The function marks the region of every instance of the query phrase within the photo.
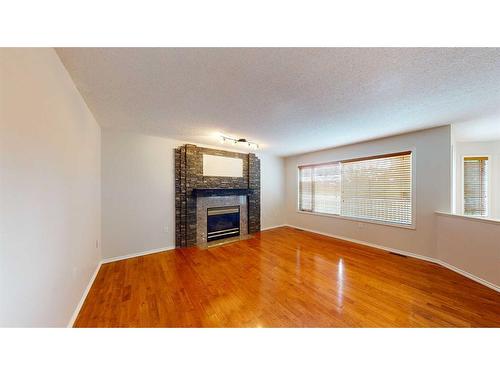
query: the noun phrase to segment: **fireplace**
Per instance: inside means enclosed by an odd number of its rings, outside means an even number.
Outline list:
[[[260,231],[260,160],[254,153],[246,154],[200,147],[188,144],[176,148],[175,153],[175,211],[176,233],[176,247],[185,247],[198,246],[205,249],[209,240],[213,246],[219,242],[215,239],[226,240],[221,237],[235,237],[227,240],[243,238]],[[242,164],[241,177],[225,172],[205,170],[205,159],[207,155],[236,159],[240,159]],[[208,208],[225,208],[239,205],[239,228],[237,225],[236,212],[232,212],[231,220],[233,225],[216,230],[212,226],[212,220],[221,219],[215,214],[208,224]],[[218,231],[228,231],[226,232],[212,233]]]
[[[226,206],[224,207],[211,207],[207,208],[207,242],[226,238],[240,235],[240,206]]]
[[[203,247],[210,241],[221,240],[231,237],[245,236],[249,234],[248,229],[248,198],[246,195],[208,196],[199,195],[196,200],[196,233],[197,237],[196,244]]]

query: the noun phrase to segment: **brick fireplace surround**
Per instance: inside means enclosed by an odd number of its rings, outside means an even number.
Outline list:
[[[246,196],[247,220],[241,220],[249,228],[242,228],[242,232],[255,233],[260,231],[260,160],[252,153],[247,154],[199,147],[191,144],[186,144],[175,149],[175,209],[176,247],[187,247],[197,245],[202,245],[203,237],[197,227],[197,203],[201,197],[239,197]],[[243,177],[227,177],[203,176],[203,154],[236,158],[241,158],[243,162]]]

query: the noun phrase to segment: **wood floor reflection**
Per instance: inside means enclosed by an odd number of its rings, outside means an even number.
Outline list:
[[[75,327],[461,327],[500,327],[500,294],[441,266],[415,259],[403,257],[375,249],[291,228],[278,228],[257,234],[254,238],[204,250],[189,248],[170,251],[104,264],[101,268],[75,323]]]

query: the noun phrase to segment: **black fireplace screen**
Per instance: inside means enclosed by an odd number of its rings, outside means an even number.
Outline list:
[[[240,235],[240,206],[232,206],[230,207],[223,207],[207,208],[207,242]]]

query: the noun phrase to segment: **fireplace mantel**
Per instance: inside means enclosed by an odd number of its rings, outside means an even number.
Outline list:
[[[200,197],[223,196],[230,196],[235,195],[239,196],[244,195],[249,195],[253,193],[255,189],[241,189],[235,188],[237,189],[227,188],[194,188],[192,194],[196,197]]]

